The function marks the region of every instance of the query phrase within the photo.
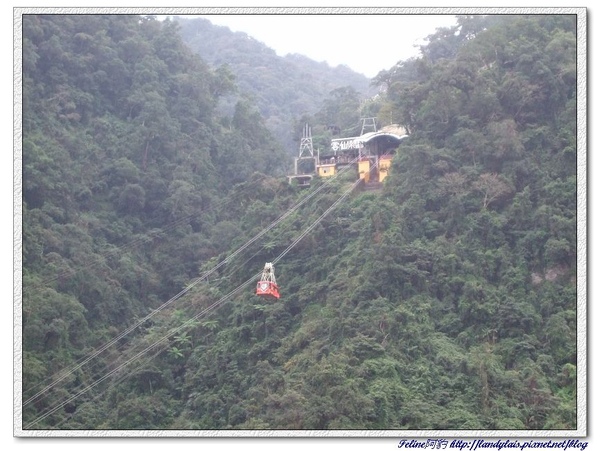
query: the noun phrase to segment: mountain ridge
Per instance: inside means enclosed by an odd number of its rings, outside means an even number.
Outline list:
[[[377,94],[377,90],[370,85],[370,79],[343,65],[332,67],[326,62],[317,62],[304,55],[296,53],[279,56],[273,49],[244,32],[232,31],[226,26],[215,25],[205,18],[188,19],[177,17],[175,21],[181,25],[181,37],[189,47],[208,63],[214,66],[228,65],[234,75],[239,86],[238,96],[250,95],[255,102],[268,127],[291,154],[297,152],[297,139],[293,134],[294,122],[299,120],[302,116],[315,114],[322,106],[322,100],[328,96],[331,91],[342,87],[351,86],[365,99]]]
[[[368,106],[378,118],[391,117],[410,134],[398,147],[380,191],[347,190],[358,185],[356,167],[335,178],[315,177],[308,191],[295,188],[283,177],[291,158],[274,140],[250,98],[239,98],[228,115],[220,114],[219,103],[236,88],[226,66],[212,68],[183,42],[178,24],[149,17],[97,15],[26,15],[23,25],[23,343],[23,423],[28,430],[238,430],[345,430],[461,430],[581,431],[577,401],[583,384],[578,334],[585,303],[579,305],[578,225],[576,20],[570,15],[463,16],[457,27],[434,34],[422,57],[384,71],[376,78],[387,90]],[[353,132],[360,104],[356,90],[341,87],[324,100],[324,109],[302,118],[314,125],[314,141],[328,146],[334,125]],[[250,287],[266,262],[274,262],[281,299],[275,303],[259,297]]]

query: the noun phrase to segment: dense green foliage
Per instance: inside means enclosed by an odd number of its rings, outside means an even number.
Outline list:
[[[169,307],[24,409],[25,425],[127,361],[125,368],[41,421],[34,427],[86,429],[572,429],[576,427],[577,328],[576,269],[576,114],[575,17],[549,16],[460,17],[456,28],[438,31],[423,49],[423,56],[381,72],[373,82],[386,88],[370,107],[384,124],[391,115],[412,134],[400,146],[382,191],[356,192],[328,216],[276,266],[282,301],[267,301],[253,296],[252,285],[206,315],[198,315],[259,271],[335,201],[353,176],[340,177],[318,196]],[[200,273],[214,267],[291,207],[306,191],[295,190],[277,175],[285,161],[250,101],[240,102],[231,116],[219,117],[218,98],[235,88],[227,69],[212,70],[183,46],[176,23],[129,16],[33,16],[24,18],[23,265],[24,400],[51,382],[50,376],[73,365],[178,292]],[[350,131],[364,108],[352,87],[334,90],[317,113],[296,118],[298,124],[310,119],[325,144],[331,124]],[[167,336],[163,345],[133,360],[140,352]]]
[[[132,16],[24,16],[23,23],[23,303],[24,393],[28,393],[45,378],[74,361],[163,302],[198,274],[198,265],[229,248],[231,239],[237,235],[239,226],[221,218],[220,210],[233,200],[225,196],[234,184],[245,181],[256,171],[283,175],[289,164],[282,149],[275,144],[256,109],[247,102],[239,102],[230,118],[216,115],[219,97],[233,88],[182,44],[177,24]]]

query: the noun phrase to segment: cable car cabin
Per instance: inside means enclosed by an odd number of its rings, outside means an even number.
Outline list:
[[[266,263],[262,273],[261,278],[257,283],[256,291],[256,295],[268,299],[279,299],[280,297],[279,289],[275,279],[274,268],[273,263]]]
[[[280,297],[278,286],[274,282],[260,281],[257,284],[256,293],[258,296],[269,299],[279,299]]]

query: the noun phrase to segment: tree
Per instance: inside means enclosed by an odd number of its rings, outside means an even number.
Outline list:
[[[501,200],[512,193],[510,186],[495,173],[483,173],[474,184],[475,189],[483,194],[483,199],[482,203],[483,209],[487,209],[491,203]]]
[[[240,93],[230,98],[227,70],[214,70],[187,50],[177,38],[185,30],[151,17],[33,16],[26,23],[24,138],[23,384],[28,396],[107,342],[116,341],[23,410],[26,423],[108,374],[115,377],[39,422],[39,428],[344,429],[571,429],[576,426],[577,288],[575,281],[577,202],[574,60],[575,26],[569,17],[530,16],[464,17],[454,31],[438,32],[423,56],[393,67],[377,79],[386,89],[368,106],[370,114],[390,114],[410,127],[410,137],[397,148],[391,172],[380,192],[356,190],[314,228],[314,221],[341,197],[357,173],[325,185],[319,194],[281,222],[277,219],[306,195],[286,183],[284,151],[275,143],[265,123],[282,105],[302,114],[296,125],[327,117],[358,133],[361,96],[349,88],[322,95],[310,83],[328,85],[308,68],[301,85],[286,85],[280,69],[269,65],[274,52],[250,53],[262,45],[244,36],[244,56],[225,41],[208,40],[218,59],[230,56],[258,66],[248,83],[267,90],[264,99],[245,96],[239,71]],[[247,282],[268,262],[287,249],[276,265],[283,298],[275,302],[256,297]],[[322,111],[311,115],[304,97],[289,93],[305,89],[302,95],[326,99]],[[326,120],[313,128],[323,146],[334,134]],[[532,98],[509,100],[511,82]],[[251,239],[275,220],[277,225],[259,241]],[[287,248],[310,225],[310,233],[294,248]]]

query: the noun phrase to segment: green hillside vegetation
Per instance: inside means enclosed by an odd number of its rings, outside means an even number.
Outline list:
[[[577,427],[576,154],[576,16],[460,16],[456,28],[438,30],[423,48],[423,56],[379,72],[372,85],[383,89],[368,109],[384,125],[392,118],[411,133],[398,147],[389,176],[380,191],[355,190],[328,215],[315,223],[355,180],[354,171],[314,182],[309,190],[294,189],[283,176],[293,164],[250,99],[240,101],[230,115],[223,116],[218,102],[237,88],[229,70],[210,67],[182,42],[178,23],[134,16],[24,16],[23,20],[23,424],[33,429],[156,429],[569,430]],[[319,111],[297,116],[291,133],[298,135],[305,120],[313,125],[315,140],[327,145],[332,124],[353,132],[365,107],[355,89],[349,86],[331,90]],[[275,266],[282,300],[270,301],[255,296],[253,282],[264,264],[285,255]],[[151,318],[82,365],[90,355],[156,310]],[[314,228],[288,252],[290,244],[313,224]],[[319,189],[318,194],[293,211],[292,206]],[[62,369],[76,368],[50,387]]]

